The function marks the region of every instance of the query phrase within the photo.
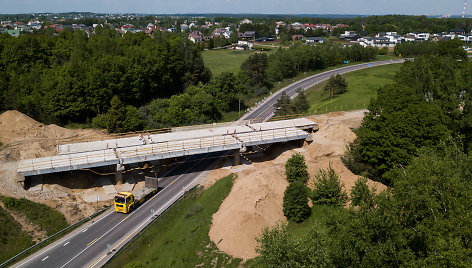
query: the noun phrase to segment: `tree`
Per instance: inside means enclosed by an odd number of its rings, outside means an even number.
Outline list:
[[[332,257],[335,266],[346,267],[412,266],[470,266],[472,262],[470,254],[472,246],[469,242],[469,238],[472,234],[472,215],[467,212],[472,201],[472,185],[470,181],[472,158],[462,152],[459,145],[449,141],[434,147],[424,147],[419,150],[417,157],[412,158],[407,166],[396,168],[390,172],[393,188],[375,196],[375,208],[363,210],[351,210],[348,217],[335,221],[328,235],[332,238],[331,243]]]
[[[262,87],[268,84],[266,75],[266,71],[268,59],[267,55],[264,53],[255,53],[250,56],[241,66],[241,71],[249,77],[251,86],[258,87]]]
[[[305,94],[301,89],[298,89],[298,94],[291,102],[289,106],[292,111],[297,114],[301,114],[305,113],[309,110],[310,106]]]
[[[351,200],[353,206],[356,206],[362,209],[370,209],[374,208],[375,202],[375,188],[371,190],[367,184],[367,178],[363,177],[359,177],[356,181],[354,187],[352,187],[350,200]]]
[[[423,101],[424,96],[417,95],[414,89],[398,85],[392,85],[379,89],[377,100],[370,101],[369,109],[358,132],[358,141],[352,143],[349,151],[343,161],[350,168],[356,169],[363,167],[366,176],[375,180],[381,181],[388,185],[393,184],[385,174],[395,166],[405,166],[412,157],[416,155],[418,149],[424,146],[437,144],[451,135],[448,119],[437,104]]]
[[[244,88],[234,74],[229,72],[223,72],[223,73],[212,78],[208,84],[203,89],[212,96],[218,107],[222,112],[228,112],[233,109],[237,107],[238,95],[244,92]]]
[[[276,111],[275,114],[277,116],[283,116],[287,115],[291,113],[290,104],[290,98],[284,90],[281,95],[280,97],[274,105],[275,111]]]
[[[125,119],[126,112],[125,108],[123,104],[120,100],[118,96],[114,95],[111,101],[111,106],[107,113],[107,128],[108,132],[112,133],[121,132],[123,131],[123,122]]]
[[[296,182],[296,181],[304,183],[304,182],[308,180],[309,177],[307,169],[307,165],[306,165],[304,156],[298,153],[297,153],[295,154],[294,154],[289,158],[285,164],[285,174],[289,183]]]
[[[308,189],[302,182],[296,181],[289,184],[284,193],[283,202],[283,210],[284,214],[287,218],[289,220],[297,222],[301,222],[310,216],[311,209],[308,205]]]
[[[141,114],[138,109],[128,104],[125,108],[125,117],[123,123],[123,131],[126,132],[141,130],[143,128],[144,122],[142,118]]]
[[[317,204],[322,204],[340,206],[344,205],[347,201],[348,197],[339,178],[338,174],[332,168],[330,163],[327,170],[321,169],[315,176],[312,182],[313,186],[312,197],[313,202]]]
[[[347,89],[347,83],[343,77],[341,75],[337,74],[338,75],[332,76],[330,77],[324,89],[325,92],[327,92],[332,96],[344,93]]]

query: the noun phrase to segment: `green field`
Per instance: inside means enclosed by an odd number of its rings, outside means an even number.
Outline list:
[[[232,188],[234,176],[230,175],[220,180],[207,190],[198,189],[194,190],[186,197],[177,203],[117,254],[107,266],[112,267],[193,267],[197,266],[208,267],[238,267],[241,260],[232,258],[218,250],[213,242],[208,237],[212,216],[217,210]]]
[[[1,243],[0,258],[0,263],[2,263],[20,252],[28,247],[33,245],[34,243],[29,235],[22,231],[20,224],[15,221],[4,209],[0,208],[0,239]]]
[[[228,72],[237,73],[240,69],[240,67],[245,60],[250,56],[252,52],[235,50],[219,49],[221,50],[207,50],[202,52],[203,57],[205,66],[209,67],[213,75],[221,74],[223,72]]]
[[[366,69],[350,73],[343,75],[348,84],[347,92],[341,95],[336,96],[332,99],[323,89],[327,82],[323,82],[311,88],[306,91],[307,98],[311,106],[308,114],[318,114],[336,111],[346,111],[367,108],[372,98],[376,97],[377,89],[386,84],[392,83],[396,73],[400,70],[402,64],[392,64],[388,65]]]
[[[7,208],[11,210],[15,211],[26,216],[30,221],[38,226],[42,229],[46,231],[48,236],[50,236],[55,233],[67,227],[68,225],[63,214],[45,205],[33,202],[26,199],[17,199],[9,197],[0,196],[0,198]]]

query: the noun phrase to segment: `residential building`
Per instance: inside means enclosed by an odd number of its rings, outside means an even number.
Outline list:
[[[189,34],[189,40],[193,42],[193,43],[197,43],[202,41],[203,37],[203,34],[199,31],[194,31]]]
[[[253,48],[253,42],[246,40],[239,40],[235,48],[235,49],[240,50],[254,49]]]
[[[239,23],[242,24],[252,24],[252,21],[246,18],[244,19]]]
[[[345,33],[340,35],[339,38],[339,39],[349,41],[356,41],[361,37],[354,31],[345,31]]]
[[[323,43],[327,41],[324,38],[320,37],[307,37],[305,42],[306,44]]]
[[[254,41],[256,39],[257,35],[258,34],[254,31],[247,31],[243,33],[240,33],[242,32],[238,33],[238,35],[239,39],[244,40],[250,40]]]

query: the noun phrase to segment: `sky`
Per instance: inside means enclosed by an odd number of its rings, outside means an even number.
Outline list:
[[[75,11],[80,12],[115,13],[175,14],[196,13],[246,13],[269,14],[345,14],[368,15],[400,14],[411,15],[441,15],[445,14],[458,15],[462,14],[464,0],[132,0],[27,0],[0,0],[0,14],[22,13],[65,12]],[[470,11],[465,14],[472,14],[472,0],[469,7]]]

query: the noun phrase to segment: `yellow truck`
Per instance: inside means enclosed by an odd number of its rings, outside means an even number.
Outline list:
[[[157,193],[158,189],[157,184],[157,178],[150,178],[151,183],[148,183],[148,178],[146,178],[146,186],[143,188],[134,192],[135,193],[127,192],[122,192],[118,193],[115,197],[114,207],[116,212],[127,213],[131,212],[132,210],[140,205]]]

